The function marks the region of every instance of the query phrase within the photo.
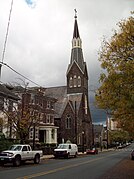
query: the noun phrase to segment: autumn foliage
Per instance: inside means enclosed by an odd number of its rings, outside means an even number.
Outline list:
[[[104,109],[108,112],[110,112],[113,117],[113,119],[119,121],[120,127],[129,132],[134,139],[134,19],[132,16],[127,19],[128,20],[124,20],[118,23],[118,30],[115,30],[113,35],[110,40],[103,39],[102,47],[99,54],[99,60],[101,63],[102,68],[106,71],[100,75],[100,79],[101,85],[97,92],[96,96],[96,100],[98,107]]]

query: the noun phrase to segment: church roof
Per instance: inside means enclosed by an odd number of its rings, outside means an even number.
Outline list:
[[[46,88],[45,93],[46,96],[50,96],[56,98],[57,100],[57,102],[55,104],[55,109],[56,113],[57,113],[55,117],[57,118],[61,118],[62,115],[65,108],[68,102],[69,103],[72,105],[73,109],[75,109],[75,104],[76,106],[76,108],[77,112],[78,112],[80,105],[82,97],[82,93],[68,94],[67,93],[67,87],[65,86],[60,86],[58,87],[54,87]]]

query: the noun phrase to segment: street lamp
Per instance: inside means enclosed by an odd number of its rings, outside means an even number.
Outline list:
[[[84,153],[84,131],[82,131],[82,153]]]

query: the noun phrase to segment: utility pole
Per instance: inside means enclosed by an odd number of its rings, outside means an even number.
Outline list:
[[[0,79],[1,77],[1,73],[2,65],[4,60],[6,49],[7,42],[9,30],[10,22],[12,12],[13,4],[13,0],[11,0],[11,3],[9,15],[7,27],[5,39],[3,48],[1,61],[0,64],[1,62],[0,67]]]
[[[82,153],[84,153],[84,131],[82,131]]]
[[[33,128],[33,151],[35,148],[35,123],[34,121]]]

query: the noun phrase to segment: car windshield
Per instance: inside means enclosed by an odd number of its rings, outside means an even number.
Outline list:
[[[68,149],[68,145],[60,145],[59,144],[58,149]]]
[[[10,146],[9,150],[14,151],[20,151],[22,147],[22,146],[19,145],[15,146],[17,145],[14,145]]]

